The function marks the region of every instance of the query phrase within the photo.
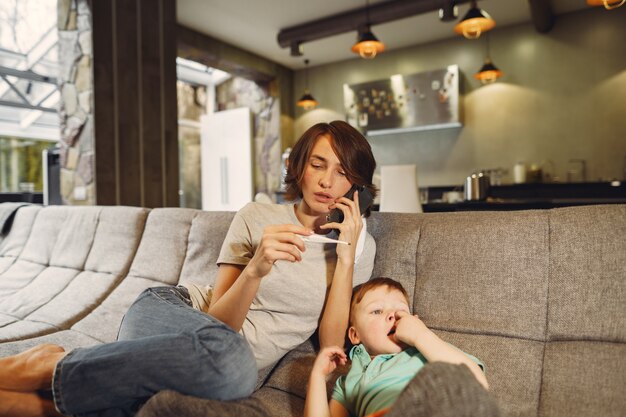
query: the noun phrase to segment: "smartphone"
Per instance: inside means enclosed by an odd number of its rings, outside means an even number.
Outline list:
[[[345,197],[353,201],[353,195],[355,191],[358,191],[359,203],[359,208],[362,215],[373,203],[373,198],[369,190],[364,186],[360,186],[355,184],[351,188],[344,196]],[[339,209],[334,209],[326,217],[328,222],[335,222],[339,223],[343,222],[344,218],[343,212]]]

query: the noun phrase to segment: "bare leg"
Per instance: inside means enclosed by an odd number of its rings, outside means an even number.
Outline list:
[[[0,359],[0,390],[28,392],[32,393],[38,390],[51,388],[52,376],[57,363],[61,359],[65,356],[64,349],[60,346],[49,344],[45,344],[37,346],[19,354]]]
[[[56,416],[61,416],[55,409],[52,401],[43,399],[34,392],[17,392],[0,390],[0,417],[33,417]]]

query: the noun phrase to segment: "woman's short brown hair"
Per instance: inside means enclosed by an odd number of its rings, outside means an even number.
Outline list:
[[[365,186],[375,198],[377,190],[372,183],[373,174],[376,164],[370,145],[360,132],[346,122],[337,120],[329,123],[318,123],[307,130],[297,142],[290,153],[285,181],[286,186],[285,199],[294,200],[302,197],[301,183],[313,148],[318,138],[323,135],[328,135],[331,139],[331,146],[338,158],[346,174],[347,179],[353,184]],[[369,216],[371,209],[367,209],[365,216]]]

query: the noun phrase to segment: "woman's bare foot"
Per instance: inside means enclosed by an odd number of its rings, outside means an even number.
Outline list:
[[[22,392],[6,391],[0,389],[0,417],[33,417],[56,416],[61,416],[55,409],[52,401],[43,399],[33,392]]]
[[[49,389],[51,385],[53,373],[57,363],[66,354],[63,348],[59,346],[50,344],[40,345],[18,354],[0,359],[0,390],[18,391],[25,392],[33,392],[42,389]]]

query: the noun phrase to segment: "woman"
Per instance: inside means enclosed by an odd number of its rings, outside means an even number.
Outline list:
[[[59,346],[43,345],[0,361],[0,414],[31,416],[52,413],[52,401],[40,398],[38,392],[51,389],[56,410],[65,415],[130,415],[155,393],[167,389],[202,398],[228,400],[246,397],[252,393],[259,370],[273,366],[284,354],[311,336],[319,324],[320,346],[343,345],[347,325],[352,287],[368,279],[372,271],[375,247],[372,237],[364,231],[356,192],[353,201],[342,196],[355,184],[365,186],[375,195],[372,179],[375,163],[369,144],[361,134],[344,121],[317,124],[305,132],[291,152],[286,180],[288,197],[301,199],[289,205],[269,205],[250,203],[235,215],[218,259],[219,268],[208,315],[192,308],[187,290],[182,287],[151,288],[143,292],[129,309],[121,325],[117,342],[65,352]],[[350,244],[321,244],[302,240],[315,233],[327,235]],[[341,223],[327,223],[326,216],[333,209],[340,209],[345,217]]]

